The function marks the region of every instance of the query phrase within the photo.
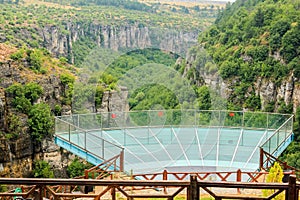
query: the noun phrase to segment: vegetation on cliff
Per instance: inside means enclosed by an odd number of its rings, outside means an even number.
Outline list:
[[[72,1],[50,1],[46,2],[42,1],[23,1],[26,3],[16,2],[0,2],[0,25],[1,29],[0,34],[0,42],[4,42],[13,44],[19,47],[26,45],[32,48],[39,48],[47,46],[46,36],[43,32],[49,29],[50,35],[54,34],[57,36],[69,38],[71,36],[78,34],[78,40],[71,41],[72,51],[67,53],[74,54],[76,60],[82,60],[91,49],[95,47],[98,35],[93,35],[92,25],[108,26],[110,28],[124,26],[136,26],[140,28],[145,27],[156,29],[174,29],[178,31],[201,31],[211,24],[218,11],[214,9],[208,10],[194,10],[188,13],[180,12],[175,13],[168,8],[163,7],[163,5],[157,6],[149,6],[142,3],[131,1],[85,1],[76,0]],[[82,28],[86,32],[83,36],[69,30],[75,27]],[[71,55],[63,55],[66,57],[71,57]],[[68,62],[74,62],[70,58]],[[203,18],[198,21],[198,17]],[[98,36],[103,39],[103,35]],[[61,3],[62,5],[56,4]]]
[[[233,4],[226,7],[225,11],[219,15],[214,25],[203,34],[200,35],[199,41],[211,56],[217,67],[218,72],[222,78],[232,83],[235,90],[229,98],[230,102],[235,105],[232,109],[240,109],[244,107],[255,110],[261,110],[259,98],[256,94],[250,92],[246,98],[245,93],[253,89],[253,84],[258,77],[266,78],[274,82],[278,86],[287,77],[292,73],[295,80],[299,80],[300,60],[300,52],[299,48],[300,44],[300,5],[298,1],[282,0],[269,0],[265,1],[251,0],[246,1],[242,0],[238,0]],[[251,101],[250,97],[253,99],[258,98],[257,103],[248,105],[246,101]],[[282,109],[281,112],[291,112],[291,109]],[[272,110],[267,105],[268,111],[275,111],[273,106]],[[274,102],[267,102],[268,105]]]
[[[236,110],[247,109],[256,111],[261,110],[272,112],[291,113],[297,109],[294,128],[295,137],[295,141],[286,151],[286,153],[281,157],[291,165],[300,168],[299,157],[299,109],[295,103],[282,98],[269,101],[262,100],[260,93],[268,91],[257,91],[257,80],[260,80],[274,83],[274,88],[280,88],[283,81],[289,80],[294,87],[299,84],[300,56],[300,2],[291,0],[237,0],[235,3],[227,5],[225,10],[219,15],[214,24],[205,33],[200,34],[199,41],[200,45],[206,50],[203,54],[200,49],[194,49],[196,57],[196,61],[191,69],[185,69],[197,71],[203,74],[219,74],[229,88],[227,108]]]
[[[69,105],[65,101],[68,97],[68,89],[71,85],[77,70],[73,66],[52,57],[46,49],[29,49],[25,47],[18,49],[14,48],[9,45],[1,44],[0,49],[1,60],[0,89],[0,141],[5,145],[0,148],[9,148],[9,151],[1,151],[0,163],[15,162],[19,159],[25,159],[29,161],[35,155],[40,153],[41,142],[46,138],[52,136],[54,122],[53,118],[54,114],[61,114],[62,108],[67,109]],[[21,171],[26,172],[27,166],[18,171],[8,170],[1,171],[1,175],[7,176],[9,172],[19,177]],[[43,172],[38,169],[31,175],[45,176],[54,177],[47,170]],[[37,168],[44,168],[45,163],[35,163]],[[64,85],[69,84],[67,88]],[[44,175],[38,173],[45,173]]]

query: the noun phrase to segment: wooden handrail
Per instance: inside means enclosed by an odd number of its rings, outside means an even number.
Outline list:
[[[97,200],[106,195],[110,195],[112,200],[116,200],[118,195],[115,193],[118,192],[128,198],[126,199],[142,198],[168,198],[169,200],[173,200],[177,195],[186,189],[185,193],[187,200],[194,200],[199,199],[200,193],[200,188],[201,188],[208,192],[217,200],[224,199],[237,199],[235,198],[244,199],[238,194],[230,194],[226,195],[217,193],[211,189],[214,188],[228,188],[259,189],[257,190],[268,189],[276,191],[272,195],[265,197],[259,196],[247,197],[247,199],[269,199],[273,198],[285,190],[285,200],[297,200],[298,198],[300,185],[296,181],[296,177],[291,175],[288,183],[258,183],[248,182],[244,183],[238,182],[227,182],[221,181],[217,182],[213,181],[199,181],[196,175],[191,175],[190,180],[182,181],[167,181],[165,180],[161,181],[149,180],[109,180],[77,179],[47,179],[25,178],[0,178],[0,185],[9,185],[14,187],[23,185],[32,187],[20,187],[27,190],[20,193],[6,192],[0,193],[0,199],[12,199],[17,196],[21,196],[23,198],[28,198],[32,197],[38,200],[45,198],[54,199],[58,199],[64,197],[74,198],[83,197],[89,197]],[[133,187],[135,186],[161,188],[169,188],[171,189],[164,193],[160,192],[154,193],[154,192],[138,194],[124,188],[129,187]],[[86,194],[73,192],[75,191],[70,189],[76,186],[76,187],[83,186],[100,186],[107,187],[100,192]],[[53,187],[58,185],[71,188],[67,190],[62,191],[53,189]],[[175,191],[174,188],[178,188]]]
[[[300,170],[294,167],[288,165],[287,163],[280,160],[269,153],[263,150],[265,149],[261,148],[260,149],[260,169],[263,170],[268,171],[271,166],[272,166],[274,162],[278,162],[283,169],[286,170],[290,170],[295,174],[299,175],[300,174]],[[266,160],[265,158],[266,156]]]
[[[187,179],[188,176],[193,175],[197,176],[198,180],[204,180],[202,181],[212,180],[211,177],[217,178],[213,181],[231,181],[229,180],[234,181],[233,180],[237,182],[243,182],[242,176],[243,178],[244,176],[244,182],[261,182],[263,181],[259,181],[260,178],[269,173],[265,171],[254,171],[256,172],[241,171],[239,168],[237,171],[221,172],[212,171],[208,172],[170,172],[166,170],[162,172],[155,173],[141,174],[134,174],[131,176],[135,179],[144,180],[183,180]],[[290,172],[283,172],[283,173],[288,175],[293,174]],[[245,178],[246,175],[247,178]]]

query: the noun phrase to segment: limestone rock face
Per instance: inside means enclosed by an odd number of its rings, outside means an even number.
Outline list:
[[[129,111],[129,105],[127,101],[128,91],[126,87],[122,87],[121,86],[120,91],[108,91],[104,92],[102,101],[102,105],[100,109],[97,110],[97,112],[125,112]]]
[[[216,71],[210,72],[206,65],[207,61],[214,63],[205,51],[199,47],[196,47],[189,52],[183,73],[183,77],[188,79],[195,84],[199,86],[204,85],[208,85],[212,90],[216,90],[220,96],[224,99],[233,98],[231,99],[234,103],[235,99],[235,95],[236,85],[239,85],[239,80],[235,77],[224,80],[220,77]],[[287,77],[280,82],[269,78],[259,77],[255,80],[253,84],[248,87],[244,95],[245,98],[249,96],[254,93],[256,95],[260,97],[261,103],[261,109],[264,110],[266,106],[270,103],[274,104],[276,111],[283,102],[286,105],[292,105],[294,113],[296,110],[296,108],[300,106],[300,84],[299,80],[295,77],[292,71]],[[182,61],[178,60],[176,64],[180,65]],[[190,73],[192,70],[192,75]]]
[[[95,23],[86,24],[74,23],[66,23],[65,28],[67,30],[61,31],[57,26],[46,26],[39,30],[39,34],[43,39],[43,45],[53,54],[57,57],[62,56],[69,57],[72,64],[74,60],[73,49],[73,43],[85,37],[92,37],[98,47],[108,48],[117,51],[128,51],[136,49],[153,48],[157,48],[181,54],[185,53],[190,45],[196,43],[198,32],[196,31],[192,32],[176,31],[152,29],[138,24],[124,24],[120,26],[108,25],[103,25]]]
[[[22,85],[32,82],[38,83],[43,89],[43,93],[39,99],[35,103],[44,102],[50,105],[52,109],[57,105],[62,105],[61,96],[63,96],[63,86],[55,70],[43,75],[36,73],[30,70],[26,60],[22,60],[18,62],[7,59],[7,60],[0,62],[0,143],[0,176],[5,177],[19,177],[30,176],[30,172],[32,168],[33,163],[37,157],[44,155],[44,148],[42,148],[41,144],[32,140],[28,127],[28,116],[25,114],[20,112],[12,106],[12,102],[13,98],[9,94],[5,92],[6,88],[15,83],[19,83]],[[71,108],[67,106],[65,107],[63,112],[68,112]],[[56,148],[57,153],[60,154],[57,147]],[[54,148],[50,148],[50,152]]]

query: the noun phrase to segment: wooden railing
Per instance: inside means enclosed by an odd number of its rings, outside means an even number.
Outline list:
[[[170,172],[166,170],[162,172],[145,174],[136,174],[132,175],[132,179],[143,180],[185,180],[191,175],[195,175],[200,180],[205,181],[226,181],[247,182],[264,182],[265,180],[265,176],[269,173],[265,171],[263,171],[249,172],[238,169],[237,171],[225,172],[214,172],[216,171],[210,172]],[[292,172],[283,172],[285,173],[283,174],[288,176],[294,173]]]
[[[286,200],[298,200],[300,184],[296,182],[295,176],[290,176],[288,183],[259,183],[249,182],[245,183],[217,181],[200,181],[196,175],[191,175],[189,180],[179,181],[174,181],[166,180],[162,181],[150,180],[108,180],[76,179],[34,179],[0,178],[0,185],[12,188],[16,188],[17,187],[21,189],[17,194],[15,190],[0,193],[0,199],[30,199],[41,200],[45,198],[52,200],[61,199],[88,198],[92,198],[96,200],[105,199],[119,200],[122,199],[132,200],[138,198],[162,198],[171,200],[180,195],[188,200],[199,200],[202,193],[209,194],[217,200],[226,199],[262,199],[269,200],[284,192]],[[260,194],[245,195],[228,193],[224,194],[225,189],[230,189],[228,188],[241,189],[249,189],[261,191],[262,189],[275,191],[271,195],[264,197]],[[146,187],[151,188],[151,191],[144,193],[137,191],[132,192],[131,187]],[[95,187],[94,188],[93,192],[86,194],[81,192],[81,188],[85,186]],[[95,189],[98,187],[102,188],[99,190]],[[167,188],[167,190],[162,190],[162,188]]]
[[[88,179],[90,178],[95,179],[101,179],[112,174],[112,173],[119,172],[123,172],[124,164],[124,151],[121,151],[121,153],[103,162],[98,165],[92,167],[92,168],[84,170],[84,175],[76,177],[76,179],[81,179],[79,178]],[[118,166],[120,167],[119,168],[119,170],[116,170]],[[110,170],[110,168],[111,167],[115,170]],[[118,159],[120,164],[118,165]]]
[[[267,171],[273,166],[274,162],[278,162],[282,168],[282,169],[290,171],[299,176],[300,176],[300,170],[288,165],[287,163],[280,160],[267,152],[262,149],[264,148],[260,148],[260,159],[259,166],[261,170],[263,170]]]

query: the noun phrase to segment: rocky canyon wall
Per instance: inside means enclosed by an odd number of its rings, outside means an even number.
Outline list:
[[[186,32],[182,30],[151,28],[136,24],[126,24],[117,26],[109,25],[103,25],[95,23],[86,24],[78,23],[66,23],[64,29],[54,26],[44,26],[38,30],[39,35],[43,38],[43,45],[52,53],[57,56],[63,56],[71,58],[72,64],[74,60],[73,49],[73,44],[82,38],[87,37],[92,38],[98,47],[108,48],[117,51],[128,51],[136,49],[153,48],[157,48],[179,54],[185,54],[191,45],[196,44],[198,35],[198,31]]]

